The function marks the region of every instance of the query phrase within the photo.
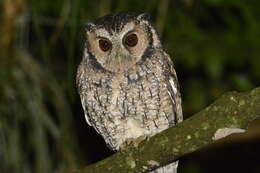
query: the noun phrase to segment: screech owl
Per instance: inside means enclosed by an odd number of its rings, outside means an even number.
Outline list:
[[[143,136],[152,136],[182,121],[182,115],[181,100],[176,73],[170,57],[163,49],[161,42],[155,29],[151,24],[148,14],[117,13],[108,15],[100,18],[94,22],[86,25],[86,40],[83,57],[77,72],[77,87],[85,114],[86,120],[89,125],[94,127],[97,132],[102,135],[106,143],[111,149],[116,150],[123,146],[125,141]],[[161,172],[170,173],[177,169],[177,161],[163,168],[159,168],[154,172]]]

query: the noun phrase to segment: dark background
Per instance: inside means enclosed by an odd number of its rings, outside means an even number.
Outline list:
[[[260,25],[259,21],[260,11],[260,1],[254,0],[151,0],[147,1],[135,0],[54,0],[5,0],[1,1],[0,50],[0,173],[29,173],[68,172],[104,158],[114,153],[106,147],[102,138],[94,130],[86,124],[79,97],[76,91],[75,82],[76,69],[81,59],[84,41],[84,34],[83,25],[111,12],[143,12],[150,13],[154,24],[161,35],[164,47],[173,58],[181,87],[184,114],[186,118],[204,108],[224,93],[231,90],[246,91],[258,86],[260,82]],[[258,132],[260,123],[256,123],[249,137],[230,138],[213,146],[186,156],[180,159],[179,173],[236,172],[260,173],[260,137]]]

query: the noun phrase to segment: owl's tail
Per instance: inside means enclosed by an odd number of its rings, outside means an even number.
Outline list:
[[[158,168],[153,171],[149,172],[150,173],[177,173],[178,161],[177,161],[175,162],[174,162],[165,166]]]

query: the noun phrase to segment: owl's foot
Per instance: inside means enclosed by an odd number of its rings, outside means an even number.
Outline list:
[[[149,138],[148,136],[142,135],[144,136],[140,136],[137,138],[130,138],[126,139],[126,141],[122,144],[121,145],[119,149],[119,151],[123,151],[127,148],[125,147],[133,147],[137,148],[141,142],[145,141],[143,140],[148,140]]]

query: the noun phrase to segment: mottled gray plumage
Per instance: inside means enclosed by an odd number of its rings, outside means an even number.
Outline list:
[[[100,18],[95,23],[91,23],[86,26],[86,43],[83,58],[78,68],[77,77],[77,85],[85,115],[88,124],[94,127],[99,134],[101,134],[109,147],[114,150],[118,150],[127,140],[137,138],[141,136],[151,136],[169,127],[174,125],[182,120],[182,113],[180,93],[177,78],[172,61],[169,56],[163,49],[157,34],[150,22],[147,14],[139,14],[119,13]],[[177,167],[177,161],[163,168],[159,168],[154,172],[163,173],[172,173],[176,171]],[[137,43],[133,47],[132,43]]]

